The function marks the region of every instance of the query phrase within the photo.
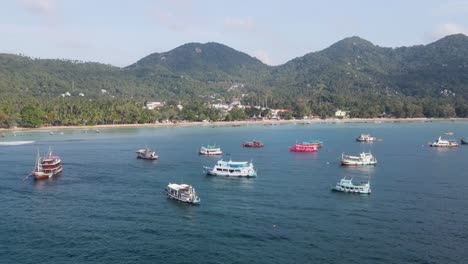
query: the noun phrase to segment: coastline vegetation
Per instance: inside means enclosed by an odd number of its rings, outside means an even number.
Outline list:
[[[144,124],[162,122],[173,122],[188,121],[192,122],[213,121],[237,121],[255,118],[268,118],[272,117],[270,108],[258,108],[248,105],[243,108],[235,107],[228,111],[217,109],[211,104],[200,101],[192,101],[180,102],[183,107],[181,111],[177,106],[179,102],[169,101],[161,108],[148,110],[142,101],[125,98],[105,98],[89,99],[77,97],[67,98],[0,98],[0,128],[21,127],[62,126],[106,125],[111,124]],[[307,100],[286,101],[282,104],[278,101],[272,106],[289,110],[278,114],[280,119],[303,119],[304,117],[333,118],[337,108],[346,109],[350,118],[372,118],[383,117],[406,118],[431,117],[443,118],[460,117],[468,117],[468,105],[465,101],[458,99],[451,99],[437,100],[428,98],[419,100],[402,97],[389,100],[372,100],[360,101],[359,98],[345,99],[332,97],[325,101]],[[250,100],[247,96],[244,103]]]

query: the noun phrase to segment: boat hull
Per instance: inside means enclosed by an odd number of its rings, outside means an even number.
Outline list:
[[[314,148],[303,149],[299,149],[294,147],[291,147],[290,150],[292,152],[296,152],[300,153],[305,152],[318,152],[318,147]]]
[[[260,148],[264,146],[264,144],[260,142],[245,142],[247,143],[243,143],[242,146],[242,147],[251,148]]]
[[[179,197],[169,194],[171,193],[166,192],[166,195],[169,199],[174,200],[181,202],[190,204],[195,205],[199,205],[200,203],[200,199],[198,199],[200,198],[191,200],[187,199],[189,200],[184,199],[180,199]]]
[[[352,190],[348,190],[344,188],[337,186],[336,186],[332,188],[332,191],[337,192],[345,193],[356,194],[371,194],[371,189],[370,189],[367,191]]]
[[[377,162],[355,162],[345,161],[341,161],[341,165],[344,166],[373,166],[377,164]]]
[[[200,155],[211,156],[217,156],[222,155],[222,152],[208,152],[198,151],[199,156]]]
[[[432,143],[428,146],[433,147],[449,148],[452,147],[458,147],[459,145],[458,143],[444,144],[436,144]]]
[[[158,158],[158,156],[151,157],[147,157],[137,156],[137,159],[152,160],[157,160]]]
[[[35,180],[42,180],[51,178],[61,173],[63,169],[61,166],[58,170],[52,173],[36,172],[34,172],[34,176]]]
[[[208,167],[204,167],[206,175],[211,176],[216,176],[235,177],[256,177],[257,175],[256,171],[250,171],[252,170],[239,172],[219,171],[213,170],[213,168]]]
[[[468,138],[462,138],[461,140],[461,144],[464,145],[468,145]]]

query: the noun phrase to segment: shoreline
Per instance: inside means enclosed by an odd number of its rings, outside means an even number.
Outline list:
[[[188,122],[166,123],[133,124],[113,124],[103,125],[81,126],[46,126],[34,128],[23,128],[19,127],[15,128],[0,128],[0,132],[29,131],[39,131],[62,130],[92,130],[101,129],[124,128],[162,127],[181,127],[204,126],[231,126],[254,125],[269,125],[292,124],[296,123],[299,124],[318,124],[341,123],[392,123],[427,122],[454,121],[468,121],[468,118],[350,118],[346,119],[319,119],[297,120],[264,120],[256,121],[252,120],[240,121],[229,121],[207,122]]]

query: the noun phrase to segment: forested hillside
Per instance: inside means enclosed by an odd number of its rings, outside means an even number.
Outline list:
[[[136,104],[151,100],[180,102],[185,105],[218,102],[229,102],[235,98],[241,98],[246,105],[267,105],[271,107],[292,109],[296,118],[305,115],[331,116],[337,108],[349,110],[353,117],[374,117],[384,114],[397,117],[410,117],[425,116],[444,117],[457,116],[464,117],[468,115],[468,36],[459,34],[446,37],[428,45],[394,48],[379,47],[366,40],[356,37],[346,38],[321,51],[309,53],[279,66],[268,66],[255,58],[219,43],[189,43],[164,53],[154,53],[126,67],[121,68],[105,64],[65,60],[35,59],[18,55],[0,54],[0,99],[4,102],[0,106],[0,117],[15,114],[11,109],[22,110],[11,106],[13,101],[19,104],[32,102],[46,114],[48,110],[43,107],[44,102],[55,102],[60,98],[81,106],[88,100],[103,102],[115,100],[131,100]],[[67,92],[70,96],[62,98]],[[101,120],[94,123],[108,122]]]

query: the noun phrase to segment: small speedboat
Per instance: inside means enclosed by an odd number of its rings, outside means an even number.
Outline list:
[[[468,138],[462,138],[461,140],[461,144],[464,145],[468,145]]]
[[[140,159],[150,160],[154,160],[158,159],[158,155],[156,155],[156,152],[149,149],[150,148],[145,147],[144,149],[141,149],[134,152],[137,154],[137,158]]]

